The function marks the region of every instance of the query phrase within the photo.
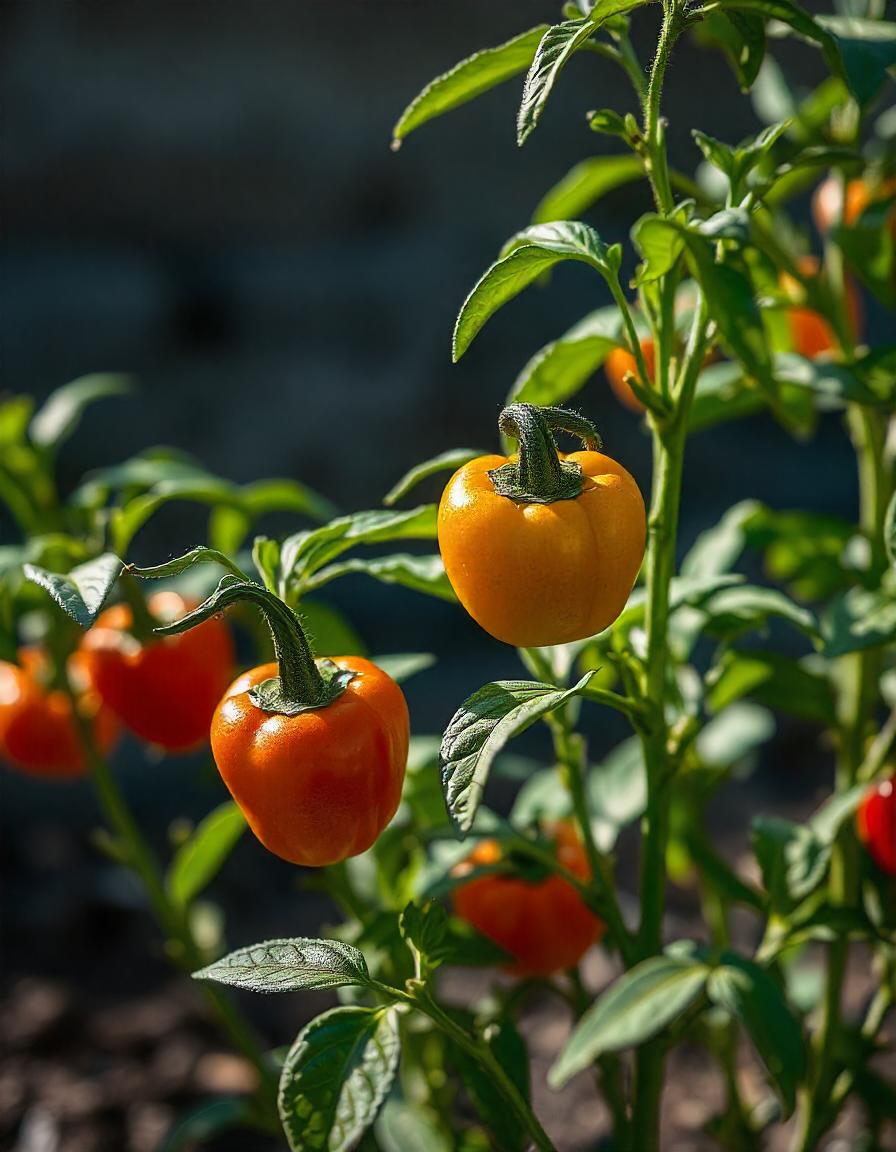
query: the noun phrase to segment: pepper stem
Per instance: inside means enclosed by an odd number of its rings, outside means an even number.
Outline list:
[[[248,602],[260,609],[270,629],[279,675],[256,686],[249,691],[254,704],[266,712],[294,715],[307,710],[325,707],[343,692],[353,674],[327,660],[316,661],[310,644],[300,621],[295,612],[272,592],[250,581],[242,581],[232,575],[223,577],[214,593],[201,605],[182,619],[154,630],[161,635],[173,635],[189,630],[237,602]]]
[[[587,451],[599,451],[602,442],[597,430],[591,422],[576,413],[555,407],[541,407],[526,403],[517,403],[505,407],[499,417],[498,425],[500,434],[517,440],[519,444],[518,459],[488,473],[498,494],[519,502],[532,503],[549,503],[565,499],[575,499],[581,494],[583,482],[582,469],[576,462],[560,460],[554,436],[554,431],[565,431],[581,439]]]

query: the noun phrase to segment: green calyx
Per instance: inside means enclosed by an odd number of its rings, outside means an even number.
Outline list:
[[[219,613],[232,604],[239,602],[250,602],[262,611],[271,632],[279,674],[253,687],[249,693],[252,703],[264,712],[292,716],[314,709],[324,708],[341,695],[354,675],[352,671],[340,668],[330,660],[316,661],[310,645],[298,616],[278,597],[260,585],[230,575],[223,577],[214,593],[200,606],[180,620],[154,629],[158,635],[172,635],[186,631]]]
[[[560,460],[554,435],[554,431],[564,431],[581,439],[587,450],[598,451],[602,444],[600,436],[591,422],[573,412],[554,407],[541,407],[526,403],[517,403],[504,408],[499,417],[499,433],[519,441],[518,459],[488,473],[497,494],[521,503],[552,503],[559,500],[576,499],[582,492],[584,480],[581,468],[576,462]]]

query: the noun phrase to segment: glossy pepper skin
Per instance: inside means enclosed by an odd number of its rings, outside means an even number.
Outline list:
[[[857,826],[859,837],[871,857],[880,869],[889,875],[896,876],[896,775],[871,789],[863,799],[857,813]]]
[[[129,634],[133,616],[128,606],[120,603],[104,611],[83,638],[81,649],[89,668],[91,679],[105,704],[142,740],[171,752],[187,751],[206,742],[213,713],[233,674],[235,660],[233,644],[228,627],[222,618],[211,618],[189,632],[142,643]],[[148,607],[153,616],[165,622],[184,615],[190,607],[179,594],[167,590],[149,598]]]
[[[260,842],[273,853],[294,864],[316,867],[332,864],[368,850],[392,818],[400,801],[409,745],[409,717],[404,695],[396,683],[375,665],[360,657],[337,657],[332,663],[355,674],[341,694],[325,706],[290,715],[265,712],[252,701],[249,690],[279,674],[276,662],[255,668],[236,679],[226,692],[215,713],[211,730],[212,751],[221,776]]]
[[[68,695],[59,689],[48,689],[42,681],[50,663],[41,649],[30,647],[19,650],[19,664],[0,661],[0,759],[15,769],[32,776],[55,779],[73,779],[85,775],[87,767]],[[108,752],[119,734],[119,722],[103,704],[89,683],[83,661],[76,652],[71,658],[69,672],[73,685],[81,688],[78,704],[81,715],[92,724],[93,735],[100,753]]]
[[[515,958],[508,970],[519,976],[545,976],[575,966],[590,946],[600,940],[605,930],[604,923],[588,909],[573,886],[563,877],[551,876],[533,883],[515,875],[496,874],[477,877],[453,891],[454,912]],[[590,876],[584,850],[574,828],[569,823],[558,823],[552,830],[559,862],[584,881]],[[454,869],[454,876],[462,876],[478,868],[499,863],[503,852],[498,842],[485,840],[479,843],[468,858]]]
[[[618,346],[609,353],[604,364],[604,370],[613,393],[623,406],[636,413],[643,413],[646,409],[633,391],[625,377],[629,373],[638,376],[638,367],[634,355],[626,348]],[[655,378],[655,347],[652,339],[645,338],[639,341],[649,377],[649,382],[653,385]]]
[[[561,644],[596,634],[610,625],[624,609],[645,552],[646,522],[643,499],[635,481],[619,463],[597,451],[581,451],[558,457],[580,466],[583,477],[582,492],[574,499],[558,499],[551,503],[523,503],[498,494],[489,473],[518,458],[493,455],[477,458],[456,471],[443,493],[438,514],[439,547],[451,585],[467,612],[490,634],[503,642],[519,647]]]

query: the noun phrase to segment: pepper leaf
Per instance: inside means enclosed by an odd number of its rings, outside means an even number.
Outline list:
[[[389,508],[405,496],[424,480],[445,471],[453,472],[477,457],[487,454],[485,450],[477,449],[453,449],[442,453],[410,469],[383,498],[383,503]]]
[[[447,72],[437,77],[424,88],[404,111],[393,129],[393,148],[397,147],[408,134],[428,121],[467,102],[529,68],[548,25],[539,25],[496,47],[482,50],[461,61]]]
[[[727,952],[722,958],[722,963],[710,973],[706,987],[709,1000],[723,1008],[743,1025],[779,1094],[787,1115],[793,1113],[796,1092],[805,1064],[805,1050],[801,1028],[782,991],[769,974],[756,963]]]
[[[581,19],[566,21],[548,28],[541,39],[524,84],[523,93],[517,121],[517,142],[521,146],[537,125],[557,78],[565,65],[572,56],[595,32],[595,25],[589,16]]]
[[[577,164],[552,188],[545,194],[533,213],[533,223],[543,223],[563,219],[576,219],[605,195],[623,185],[643,177],[644,173],[643,163],[636,155],[620,155],[591,157]]]
[[[256,992],[269,993],[293,991],[303,989],[320,989],[351,985],[363,986],[369,984],[369,972],[363,955],[355,948],[340,941],[303,938],[271,940],[239,949],[192,974],[195,980],[209,980]]]
[[[549,406],[561,404],[577,393],[621,340],[621,322],[618,310],[614,306],[596,311],[585,317],[558,339],[546,345],[530,359],[520,372],[508,396],[507,403],[524,402]]]
[[[621,258],[619,245],[607,246],[594,229],[577,221],[560,221],[530,227],[515,235],[504,249],[505,254],[486,271],[465,300],[457,319],[453,336],[452,354],[455,361],[460,359],[489,318],[498,310],[555,265],[566,260],[576,260],[594,267],[609,283],[615,283]]]
[[[180,907],[186,907],[211,881],[221,868],[247,827],[245,816],[235,802],[227,801],[215,809],[199,823],[192,835],[180,846],[170,866],[167,877],[167,888],[172,901]]]
[[[399,539],[431,540],[436,538],[436,505],[425,505],[409,510],[376,510],[355,513],[335,520],[320,528],[295,534],[286,538],[281,545],[278,582],[281,596],[293,585],[300,587],[314,574],[346,551],[356,546],[383,543]]]
[[[109,397],[126,395],[133,390],[133,382],[129,377],[115,374],[97,373],[79,378],[55,390],[31,420],[29,431],[32,442],[42,447],[55,450],[76,430],[85,409],[95,401]]]
[[[394,1081],[400,1054],[398,1014],[395,1008],[375,1009],[352,1006],[332,1009],[311,1021],[297,1036],[286,1058],[281,1075],[278,1097],[278,1109],[291,1152],[348,1152],[356,1147],[363,1133],[374,1121]]]
[[[354,558],[324,567],[304,583],[306,591],[316,589],[340,577],[359,573],[368,575],[384,583],[398,585],[452,602],[456,601],[455,594],[446,574],[440,555],[417,556],[406,554],[398,554],[392,556],[369,558]]]
[[[440,749],[441,780],[446,804],[458,837],[463,839],[472,826],[493,761],[508,741],[544,716],[554,711],[569,700],[581,694],[594,674],[590,671],[572,688],[565,690],[541,683],[528,681],[500,681],[487,684],[467,699],[451,720],[445,732]]]
[[[45,569],[29,563],[24,565],[24,573],[27,579],[37,584],[44,589],[64,612],[83,628],[87,629],[92,626],[124,568],[122,561],[113,553],[105,553],[95,559],[76,567],[64,575],[49,572]]]
[[[710,970],[707,965],[688,956],[665,955],[651,958],[637,965],[614,982],[597,1000],[582,1017],[549,1074],[549,1084],[559,1089],[573,1076],[591,1065],[602,1054],[640,1045],[660,1032],[687,1010],[704,990]]]

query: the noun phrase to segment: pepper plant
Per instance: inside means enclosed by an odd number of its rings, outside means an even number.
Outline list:
[[[896,347],[865,344],[863,311],[896,306],[896,132],[891,95],[896,29],[876,0],[815,17],[790,0],[601,0],[566,5],[559,20],[472,55],[425,87],[396,123],[394,145],[431,120],[515,77],[524,77],[517,129],[520,145],[539,125],[570,57],[585,52],[631,87],[633,111],[598,109],[586,118],[600,145],[537,203],[532,223],[513,234],[460,307],[452,353],[460,359],[495,312],[571,260],[586,264],[607,301],[529,359],[513,382],[496,428],[502,452],[447,450],[402,478],[380,509],[340,517],[304,486],[278,480],[239,490],[176,455],[155,452],[88,479],[65,504],[52,487],[52,450],[86,400],[114,386],[80,382],[32,419],[21,400],[3,409],[0,489],[28,539],[5,557],[3,612],[11,659],[26,609],[40,612],[51,685],[63,690],[115,837],[104,844],[139,873],[176,960],[195,973],[236,1043],[259,1067],[259,1099],[219,1118],[271,1128],[274,1098],[289,1148],[554,1149],[531,1101],[528,1052],[515,1023],[527,994],[539,989],[573,1015],[572,1032],[548,1075],[553,1087],[591,1071],[612,1119],[611,1147],[638,1152],[659,1148],[668,1050],[688,1039],[715,1057],[727,1097],[709,1128],[722,1148],[758,1149],[779,1124],[795,1152],[821,1147],[850,1099],[861,1105],[861,1146],[882,1147],[896,1088],[870,1061],[888,1046],[896,984],[896,495]],[[122,629],[149,651],[208,629],[226,606],[249,601],[269,623],[275,659],[236,680],[208,721],[215,760],[234,798],[197,827],[162,880],[79,704],[72,658],[91,651],[110,595],[130,610]],[[331,646],[317,596],[329,582],[354,573],[460,603],[486,631],[515,650],[528,676],[474,686],[439,738],[411,736],[397,681],[430,661],[422,654],[351,660]],[[762,412],[802,443],[834,412],[855,448],[860,499],[856,522],[743,500],[681,555],[678,525],[688,438]],[[313,868],[346,919],[319,939],[284,937],[201,958],[190,913],[247,823],[270,851]],[[705,814],[712,798],[746,770],[774,731],[776,713],[806,722],[837,757],[830,795],[803,824],[764,814],[752,820],[749,868],[714,844]],[[725,143],[694,129],[695,178],[668,156],[663,88],[676,45],[686,34],[724,52],[766,124],[750,139]],[[272,993],[337,987],[342,1003],[304,1026],[283,1059],[263,1053],[221,985]],[[206,543],[149,569],[129,562],[132,535],[166,499],[198,500],[213,507]],[[650,437],[654,467],[647,508],[624,464],[604,454],[592,416],[605,401],[600,372]],[[554,763],[531,766],[508,816],[486,807],[489,776],[509,769],[507,744],[533,724],[547,726]],[[638,179],[648,183],[655,207],[632,225],[630,247],[601,237],[601,197]],[[829,75],[808,95],[794,95],[768,47],[790,37],[819,50]],[[512,973],[480,1004],[446,1003],[440,968],[478,963]],[[185,582],[208,570],[221,580],[200,605],[164,619],[141,581]],[[591,760],[581,718],[604,708],[621,714],[632,733],[599,764]],[[704,921],[694,939],[670,939],[664,915],[670,882],[697,891]],[[637,914],[626,909],[614,854],[620,833],[635,824],[640,835]],[[249,538],[256,517],[276,507],[322,521],[281,539]],[[844,991],[851,956],[862,956],[873,986],[859,1017],[846,1010]],[[619,973],[605,988],[587,987],[578,962],[598,940]],[[453,470],[439,505],[395,509],[417,486]],[[652,62],[638,58],[629,23],[660,23]],[[743,1033],[768,1087],[748,1096],[742,1087]],[[736,570],[749,551],[761,556],[768,582],[752,583]],[[787,212],[813,186],[814,231]],[[167,1146],[184,1148],[209,1117],[186,1120]],[[825,957],[822,989],[806,979],[816,951]],[[558,436],[581,438],[584,452],[558,453]],[[423,553],[381,549],[403,541],[431,542]],[[104,692],[88,663],[85,691]]]

